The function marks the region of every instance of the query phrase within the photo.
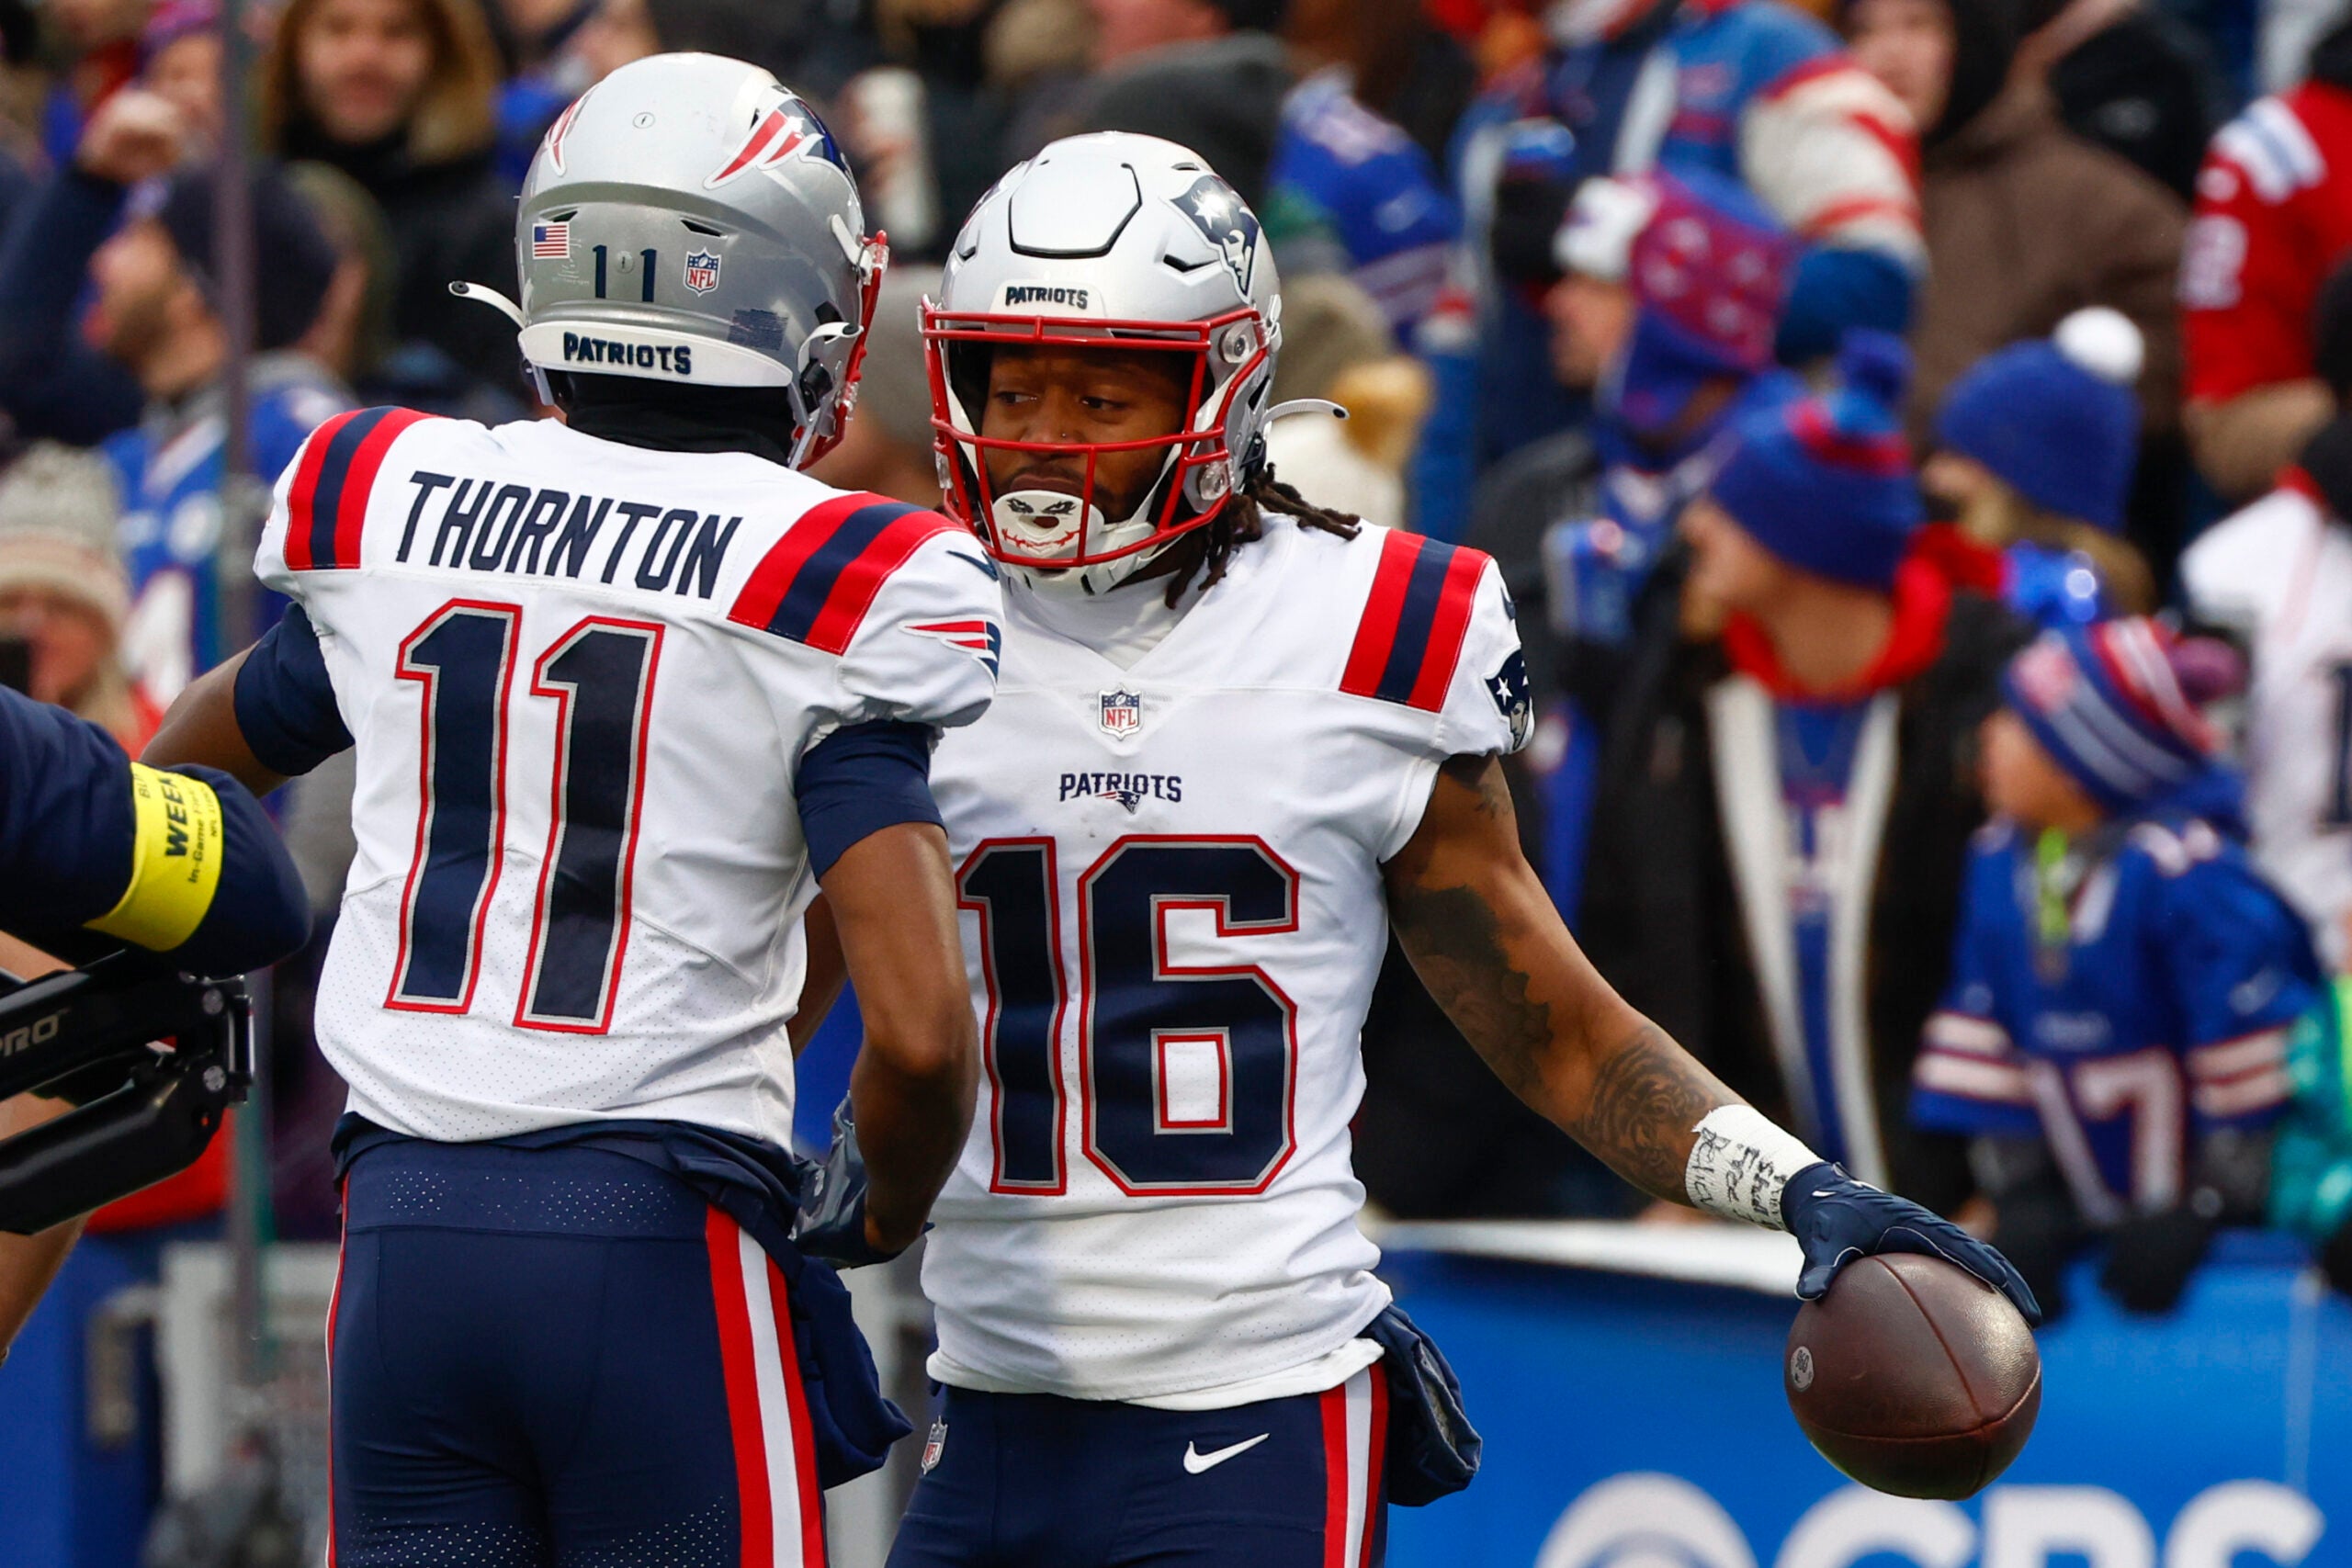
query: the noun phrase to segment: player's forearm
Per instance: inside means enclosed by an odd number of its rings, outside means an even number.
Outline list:
[[[1739,1105],[1738,1099],[1660,1029],[1622,999],[1585,958],[1518,848],[1515,820],[1499,769],[1488,760],[1457,759],[1440,775],[1421,832],[1387,870],[1391,920],[1425,987],[1508,1088],[1645,1192],[1674,1202],[1692,1202],[1685,1177],[1702,1121],[1719,1107]]]
[[[960,1054],[961,1067],[914,1076],[872,1048],[871,1036],[852,1075],[852,1095],[867,1175],[866,1221],[869,1243],[885,1252],[904,1249],[919,1236],[931,1207],[954,1168],[969,1128],[975,1092],[974,1054],[968,1047]]]
[[[1565,968],[1534,930],[1523,931],[1518,942],[1483,897],[1464,897],[1427,896],[1404,944],[1425,985],[1475,1048],[1520,1099],[1568,1133],[1634,1186],[1653,1196],[1688,1204],[1685,1175],[1700,1122],[1712,1110],[1738,1100],[1651,1021],[1621,1003],[1612,1010],[1579,1005],[1558,972]],[[1574,948],[1564,927],[1555,940]]]
[[[859,995],[865,1033],[852,1077],[852,1100],[867,1175],[866,1214],[870,1242],[886,1252],[910,1245],[959,1155],[972,1116],[978,1073],[977,1029],[967,987],[944,835],[931,824],[905,823],[874,833],[843,852],[825,877],[826,898],[848,976]]]

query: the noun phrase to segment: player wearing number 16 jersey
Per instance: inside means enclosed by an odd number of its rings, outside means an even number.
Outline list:
[[[296,604],[280,629],[189,693],[155,744],[179,760],[213,760],[260,787],[356,746],[356,853],[318,995],[319,1039],[353,1091],[345,1130],[346,1250],[332,1321],[334,1561],[350,1568],[470,1563],[801,1564],[823,1561],[820,1489],[876,1464],[904,1420],[881,1399],[839,1282],[792,1241],[800,1179],[786,1152],[795,1094],[788,1032],[805,976],[801,919],[820,886],[866,1005],[867,1042],[853,1082],[871,1185],[810,1244],[850,1258],[887,1254],[911,1242],[967,1125],[974,1072],[945,845],[924,779],[932,744],[990,701],[1001,615],[996,576],[967,532],[937,514],[825,487],[797,470],[839,434],[881,265],[846,167],[817,118],[763,70],[701,55],[655,57],[611,75],[560,118],[536,159],[519,212],[520,347],[569,419],[484,427],[379,408],[322,425],[279,483],[257,570]]]
[[[1423,1502],[1464,1483],[1476,1459],[1439,1357],[1392,1305],[1357,1219],[1348,1128],[1363,1086],[1358,1035],[1392,926],[1439,1000],[1513,1089],[1649,1190],[1805,1235],[1818,1292],[1838,1257],[1903,1244],[1896,1224],[2006,1284],[2006,1266],[1939,1219],[1847,1179],[1742,1104],[1610,990],[1583,960],[1521,855],[1496,757],[1525,740],[1528,692],[1507,595],[1486,557],[1324,513],[1272,479],[1261,444],[1281,324],[1274,265],[1250,209],[1196,155],[1148,138],[1103,134],[1057,142],[1001,181],[962,230],[925,329],[951,511],[973,522],[1008,578],[1004,665],[996,705],[943,741],[933,776],[957,864],[972,1002],[981,1020],[986,1083],[964,1155],[934,1210],[923,1281],[936,1306],[945,1408],[891,1559],[895,1567],[1082,1568],[1124,1563],[1355,1568],[1380,1559],[1385,1501]]]

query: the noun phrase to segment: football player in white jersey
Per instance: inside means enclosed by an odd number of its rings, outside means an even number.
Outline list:
[[[1162,141],[1108,133],[1058,141],[999,183],[963,228],[924,326],[949,511],[972,522],[1009,580],[1001,692],[988,716],[944,739],[932,775],[952,842],[985,1079],[970,1140],[934,1211],[922,1277],[936,1308],[944,1408],[891,1559],[893,1566],[1361,1565],[1380,1558],[1385,1501],[1425,1502],[1466,1482],[1476,1453],[1437,1355],[1392,1305],[1357,1219],[1348,1128],[1363,1086],[1358,1034],[1392,923],[1432,993],[1511,1088],[1650,1193],[1801,1235],[1815,1294],[1842,1258],[1897,1247],[1942,1251],[2032,1308],[2007,1264],[1942,1220],[1845,1177],[1735,1098],[1606,986],[1583,959],[1522,856],[1497,758],[1527,739],[1527,690],[1508,597],[1485,556],[1326,513],[1274,481],[1262,456],[1280,318],[1274,265],[1250,209],[1195,154]]]
[[[279,482],[256,570],[294,604],[282,625],[176,705],[154,754],[221,765],[258,789],[356,745],[357,847],[318,996],[320,1043],[352,1088],[343,1129],[346,1246],[332,1321],[334,1562],[345,1564],[819,1563],[825,1552],[819,1490],[876,1464],[905,1422],[881,1397],[839,1281],[808,1253],[862,1261],[910,1244],[967,1133],[976,1068],[945,843],[924,775],[937,733],[977,717],[994,689],[1001,595],[970,532],[932,513],[828,488],[797,471],[839,434],[881,265],[847,167],[817,116],[763,70],[708,55],[668,55],[619,70],[563,113],[536,157],[518,211],[520,349],[569,419],[484,427],[381,408],[328,422]],[[806,971],[801,919],[821,885],[867,1027],[852,1088],[871,1185],[858,1180],[849,1136],[817,1202],[786,1151],[795,1107],[790,1026]]]

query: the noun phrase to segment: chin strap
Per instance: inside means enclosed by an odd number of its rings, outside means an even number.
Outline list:
[[[526,324],[525,314],[518,304],[500,291],[482,284],[454,280],[447,286],[454,297],[489,306],[507,317],[520,333]],[[552,407],[555,399],[544,368],[526,359],[525,370],[540,402]]]
[[[508,317],[519,332],[526,323],[523,310],[517,303],[499,291],[485,285],[456,280],[447,287],[453,296],[490,306]]]

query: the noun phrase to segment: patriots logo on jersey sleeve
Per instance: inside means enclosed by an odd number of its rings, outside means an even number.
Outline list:
[[[911,634],[933,638],[971,653],[993,676],[999,671],[1001,643],[1001,630],[993,621],[970,619],[909,625],[903,628]]]
[[[1525,744],[1532,723],[1532,707],[1529,681],[1522,651],[1514,649],[1497,671],[1486,680],[1487,689],[1498,712],[1509,724],[1514,750]]]

